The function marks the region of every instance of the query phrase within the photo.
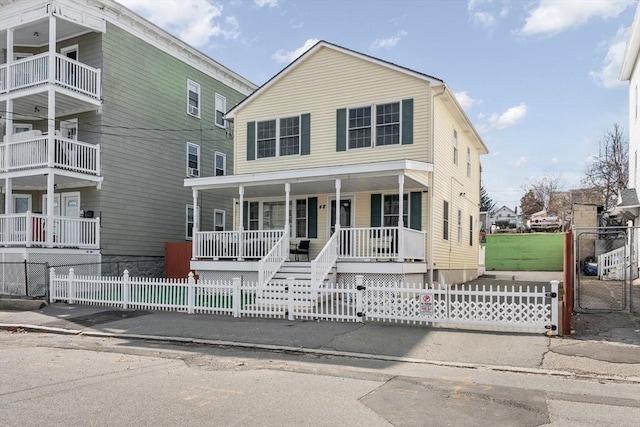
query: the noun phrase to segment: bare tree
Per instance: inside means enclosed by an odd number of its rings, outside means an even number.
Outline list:
[[[583,187],[592,187],[597,188],[606,211],[616,205],[618,192],[623,189],[627,188],[629,176],[628,168],[629,164],[628,141],[624,136],[618,124],[613,124],[613,130],[608,130],[605,134],[599,145],[599,152],[598,156],[593,158],[591,163],[586,167],[585,176],[582,181]]]
[[[548,210],[552,207],[557,206],[556,200],[561,196],[561,190],[564,185],[562,179],[558,176],[542,176],[530,181],[527,185],[523,186],[523,191],[525,191],[525,195],[522,199],[527,199],[528,204],[532,207],[527,210],[531,209],[535,206],[541,206],[541,210]]]

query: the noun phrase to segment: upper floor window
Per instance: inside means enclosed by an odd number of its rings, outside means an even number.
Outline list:
[[[225,127],[224,115],[226,112],[226,97],[225,97],[217,93],[215,95],[215,122],[216,126]]]
[[[215,155],[214,176],[221,176],[226,175],[226,155],[223,153],[219,152],[215,152]]]
[[[467,148],[467,177],[471,177],[471,152],[470,148]]]
[[[348,148],[351,149],[368,147],[372,147],[373,141],[375,141],[375,146],[392,145],[400,144],[400,120],[401,122],[400,102],[384,104],[348,109]],[[375,116],[372,116],[372,109],[375,109]]]
[[[200,86],[198,83],[188,80],[187,83],[187,113],[195,117],[200,118]]]
[[[257,122],[257,136],[256,140],[257,146],[257,157],[261,158],[292,155],[300,154],[300,117],[293,117]]]
[[[187,142],[187,176],[192,177],[198,177],[200,174],[200,146]]]
[[[458,139],[457,132],[455,129],[453,132],[453,161],[454,165],[458,165]]]

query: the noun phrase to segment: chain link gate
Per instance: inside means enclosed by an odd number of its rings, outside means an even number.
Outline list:
[[[632,313],[640,309],[640,293],[638,277],[638,239],[640,235],[640,229],[632,227],[611,226],[594,228],[574,228],[575,299],[575,310],[581,312],[595,312],[599,311],[616,312],[628,311]]]

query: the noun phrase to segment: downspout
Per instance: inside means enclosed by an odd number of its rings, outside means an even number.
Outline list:
[[[435,131],[434,127],[435,123],[435,98],[443,95],[446,91],[446,87],[443,82],[443,88],[442,92],[432,95],[431,100],[431,108],[430,115],[431,121],[430,132],[431,142],[431,162],[434,166],[434,169],[431,174],[431,187],[429,190],[430,200],[429,217],[430,215],[429,250],[429,254],[428,283],[433,286],[433,275],[434,263],[433,259],[434,253],[434,205],[435,193],[434,189],[435,159]]]

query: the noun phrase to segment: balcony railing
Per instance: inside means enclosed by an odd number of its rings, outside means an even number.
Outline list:
[[[51,221],[47,215],[27,213],[21,214],[8,214],[0,215],[0,245],[5,246],[34,247],[49,247],[95,249],[100,249],[100,235],[99,218],[77,218],[54,216]],[[51,224],[53,231],[52,240],[48,240],[48,228]]]
[[[48,83],[53,83],[95,99],[101,99],[101,70],[93,68],[60,54],[55,53],[55,72],[53,76],[49,71],[49,53],[45,52],[7,64],[0,65],[0,94],[33,87]]]
[[[20,141],[12,141],[0,145],[0,171],[6,172],[52,166],[57,168],[99,176],[101,172],[100,157],[100,146],[61,137],[56,130],[53,153],[48,152],[48,135],[36,135],[30,138],[23,138],[19,133],[12,137],[20,137]]]

